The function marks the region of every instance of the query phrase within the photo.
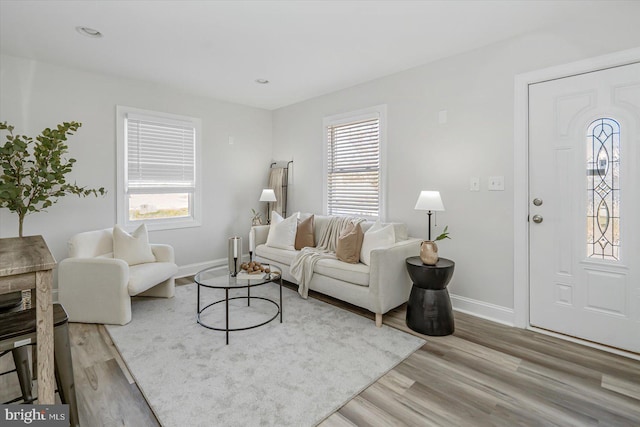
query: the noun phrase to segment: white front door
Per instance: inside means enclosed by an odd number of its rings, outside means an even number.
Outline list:
[[[618,348],[640,353],[640,63],[598,71],[529,85],[529,222],[530,260],[530,325]]]

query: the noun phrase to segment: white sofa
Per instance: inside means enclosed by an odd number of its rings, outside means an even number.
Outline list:
[[[405,266],[405,258],[419,254],[421,239],[410,238],[405,224],[393,223],[397,243],[383,249],[374,249],[371,253],[371,259],[369,267],[363,263],[351,264],[332,259],[323,259],[317,262],[309,289],[322,293],[368,310],[375,313],[376,325],[381,327],[383,314],[407,301],[410,293],[412,283]],[[265,245],[269,231],[269,225],[253,227],[255,242],[255,254],[259,261],[276,265],[282,270],[283,278],[289,282],[296,283],[290,272],[290,266],[298,251],[288,250],[270,247]],[[314,234],[316,243],[323,229],[328,225],[330,216],[314,215]],[[364,232],[374,223],[361,223]]]
[[[144,296],[169,298],[174,296],[175,284],[174,276],[179,269],[174,261],[174,252],[172,246],[159,244],[149,244],[157,262],[146,263],[130,266],[123,260],[113,258],[113,238],[112,229],[101,230],[80,233],[72,237],[68,243],[69,257],[60,262],[58,269],[59,300],[68,313],[69,321],[88,323],[125,324],[131,321],[131,296]]]

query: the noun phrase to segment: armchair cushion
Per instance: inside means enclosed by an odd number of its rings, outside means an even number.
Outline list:
[[[171,277],[177,273],[178,269],[175,263],[167,262],[156,262],[152,263],[146,263],[128,267],[129,271],[128,292],[130,296],[134,296],[146,291],[153,286]]]
[[[147,229],[143,222],[131,235],[118,225],[115,225],[113,232],[113,250],[115,258],[124,260],[131,266],[144,263],[151,263],[156,261],[155,257],[149,244]]]

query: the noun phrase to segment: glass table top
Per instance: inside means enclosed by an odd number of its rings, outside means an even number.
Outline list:
[[[197,273],[194,279],[196,283],[202,286],[213,288],[243,288],[265,284],[281,277],[281,270],[275,266],[267,264],[261,264],[265,267],[269,267],[271,273],[248,274],[243,271],[239,273],[236,277],[232,277],[226,268],[217,267],[206,269]]]

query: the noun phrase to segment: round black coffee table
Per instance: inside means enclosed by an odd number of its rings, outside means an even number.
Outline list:
[[[415,331],[426,335],[435,336],[451,335],[454,331],[454,319],[449,294],[446,288],[454,272],[455,262],[445,258],[440,258],[436,265],[425,265],[418,256],[406,258],[407,270],[413,282],[413,285],[407,306],[406,321],[408,327]]]
[[[279,316],[282,324],[282,275],[280,269],[274,266],[263,264],[266,267],[270,267],[270,273],[263,273],[255,275],[249,275],[239,272],[237,276],[232,276],[226,269],[214,268],[205,269],[196,274],[194,280],[197,285],[197,322],[201,325],[207,328],[218,331],[224,331],[226,334],[226,344],[229,345],[229,332],[246,330],[256,328],[264,325],[270,322]],[[273,316],[267,320],[260,323],[244,327],[234,328],[229,328],[229,300],[245,299],[249,308],[252,300],[260,300],[268,302],[278,309]],[[202,318],[203,313],[208,310],[213,308],[224,302],[225,310],[225,322],[224,327],[216,327],[205,322]],[[279,303],[268,298],[251,295],[251,288],[273,282],[279,281]],[[202,307],[200,295],[201,287],[225,290],[225,298],[210,303]],[[229,297],[229,291],[233,289],[242,289],[247,288],[247,294],[241,296]]]

